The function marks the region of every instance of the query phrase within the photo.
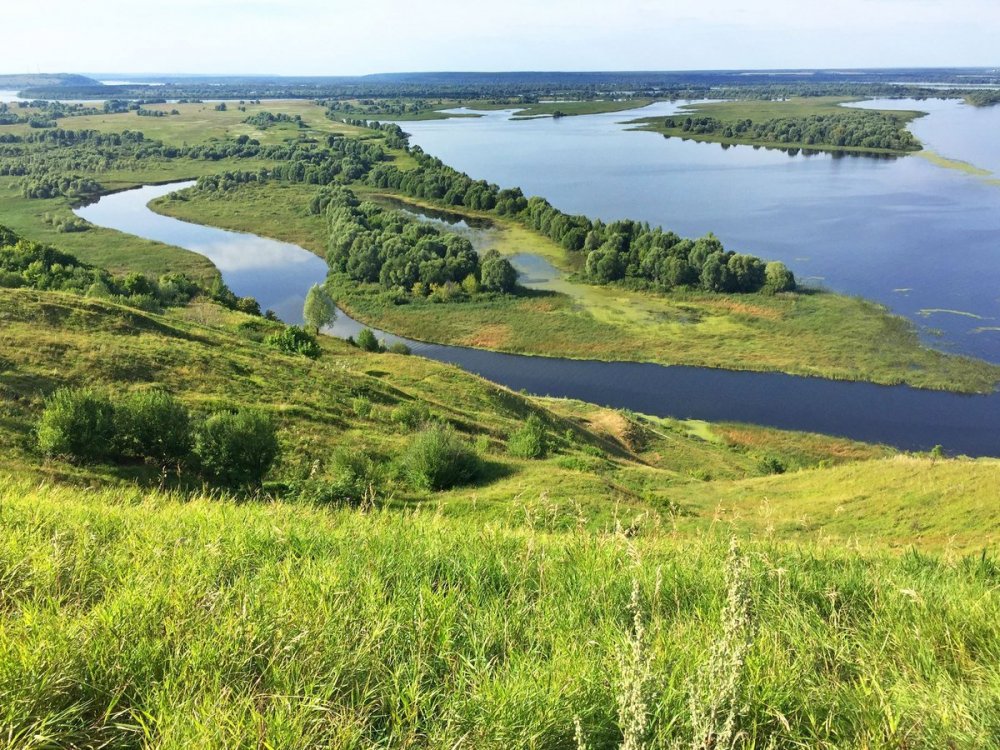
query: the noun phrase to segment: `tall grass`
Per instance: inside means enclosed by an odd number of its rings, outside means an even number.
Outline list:
[[[0,748],[301,748],[305,747],[574,748],[580,737],[591,750],[621,747],[632,716],[642,720],[637,747],[715,746],[699,728],[698,710],[731,722],[733,746],[791,748],[979,748],[992,746],[1000,726],[1000,570],[991,558],[945,559],[856,553],[844,549],[744,541],[736,564],[722,535],[677,537],[652,527],[627,540],[622,533],[555,532],[447,517],[433,512],[361,511],[110,490],[74,490],[0,478]],[[622,711],[623,662],[641,671],[635,710]],[[730,669],[739,659],[739,692],[720,692],[713,662]],[[752,607],[753,636],[725,624],[737,620]]]

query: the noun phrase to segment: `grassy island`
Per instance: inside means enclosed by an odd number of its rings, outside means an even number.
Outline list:
[[[773,101],[748,100],[685,105],[679,113],[665,117],[648,117],[631,121],[636,129],[660,133],[665,136],[731,145],[747,145],[788,150],[840,152],[899,157],[921,149],[920,143],[907,129],[907,124],[923,114],[915,111],[871,110],[847,107],[858,98],[827,96],[823,97],[797,97]]]

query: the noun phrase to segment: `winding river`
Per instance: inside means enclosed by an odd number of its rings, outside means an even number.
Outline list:
[[[514,355],[411,341],[382,333],[387,342],[404,341],[416,354],[456,365],[501,384],[535,394],[574,398],[660,416],[754,423],[786,429],[810,431],[890,444],[907,450],[926,450],[939,444],[951,453],[1000,456],[1000,394],[976,396],[784,375],[624,362],[600,362]],[[301,308],[307,288],[325,278],[326,264],[319,258],[297,245],[190,223],[153,213],[146,203],[192,183],[173,183],[112,194],[75,212],[94,224],[184,248],[205,255],[218,266],[227,284],[239,295],[251,295],[291,324],[301,320]],[[341,312],[330,332],[341,337],[354,335],[363,327]]]

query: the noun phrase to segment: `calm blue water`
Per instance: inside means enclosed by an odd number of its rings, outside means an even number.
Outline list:
[[[628,408],[653,415],[712,420],[730,420],[838,435],[892,444],[905,449],[926,450],[939,443],[952,452],[973,455],[1000,455],[1000,394],[974,396],[771,374],[635,363],[578,361],[513,355],[415,342],[380,333],[385,340],[407,342],[416,354],[457,365],[504,385],[536,394],[575,398],[618,408]],[[96,224],[203,253],[218,265],[228,285],[239,294],[250,294],[291,322],[301,321],[301,307],[308,287],[326,277],[325,262],[296,245],[194,224],[155,214],[146,207],[147,201],[191,183],[166,186],[153,186],[110,195],[76,212]],[[342,313],[330,332],[344,337],[357,334],[362,326]],[[551,267],[526,259],[523,267],[543,284],[552,275]]]
[[[328,269],[324,260],[298,246],[252,235],[189,223],[155,213],[146,207],[151,200],[195,184],[191,181],[161,185],[153,185],[108,195],[96,202],[75,210],[76,214],[96,225],[113,228],[132,235],[184,248],[208,257],[220,271],[226,283],[236,295],[256,297],[263,310],[272,309],[283,321],[301,324],[304,296],[309,287],[324,280]]]
[[[511,121],[508,112],[491,112],[480,118],[401,123],[414,144],[470,175],[544,196],[560,209],[607,220],[634,218],[667,227],[684,235],[697,236],[713,230],[730,248],[786,262],[803,281],[880,301],[918,324],[926,341],[939,348],[1000,362],[1000,329],[1000,303],[1000,186],[934,165],[919,156],[891,159],[821,154],[806,156],[742,146],[728,148],[627,130],[620,122],[639,116],[667,116],[680,105],[661,103],[627,113]],[[933,110],[912,127],[929,148],[1000,173],[1000,107],[976,109],[954,101],[892,102],[898,108]]]

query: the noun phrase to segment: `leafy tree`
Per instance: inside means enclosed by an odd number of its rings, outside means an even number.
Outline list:
[[[764,290],[773,293],[792,291],[796,289],[796,281],[792,272],[782,262],[775,261],[767,264],[765,268],[765,277]]]
[[[336,318],[336,305],[330,296],[322,285],[316,284],[309,289],[304,303],[303,314],[306,326],[316,333],[322,328],[332,324]]]
[[[481,263],[481,287],[485,290],[504,293],[510,293],[516,288],[517,272],[509,261],[501,256],[495,251],[490,251],[485,254]]]

